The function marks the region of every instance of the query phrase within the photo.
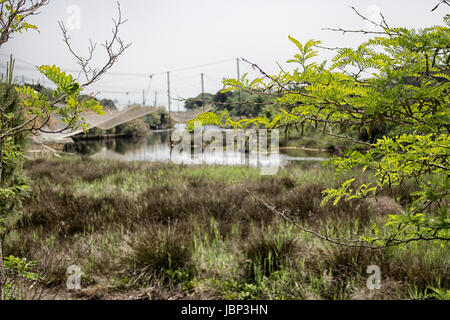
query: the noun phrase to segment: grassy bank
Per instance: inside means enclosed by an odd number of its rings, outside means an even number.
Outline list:
[[[138,162],[93,161],[89,159],[35,160],[26,162],[25,170],[33,191],[24,202],[23,215],[15,224],[5,241],[4,253],[39,261],[33,269],[45,277],[33,289],[21,288],[25,296],[47,298],[154,299],[182,298],[209,299],[400,299],[419,298],[429,294],[428,286],[448,289],[450,285],[449,246],[438,242],[412,243],[402,247],[379,250],[345,248],[322,241],[287,224],[244,190],[251,190],[302,224],[336,237],[354,237],[367,231],[374,222],[384,220],[385,216],[399,208],[387,192],[376,201],[358,200],[320,207],[321,190],[340,182],[332,173],[315,162],[283,169],[275,176],[260,176],[258,170],[242,167],[188,166]],[[76,264],[82,271],[81,292],[66,291],[66,268]],[[368,265],[379,265],[381,272],[381,290],[367,290]],[[398,199],[403,206],[409,204],[408,190],[397,190]]]

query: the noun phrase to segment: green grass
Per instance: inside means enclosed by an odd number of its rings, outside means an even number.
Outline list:
[[[334,237],[356,237],[367,232],[375,221],[382,221],[386,215],[396,210],[387,193],[383,196],[384,206],[378,207],[365,200],[342,201],[336,206],[320,206],[322,190],[345,180],[314,162],[285,168],[274,176],[259,176],[259,170],[243,167],[207,166],[181,166],[158,163],[104,161],[76,158],[70,159],[27,161],[24,167],[33,191],[24,202],[23,213],[5,240],[4,253],[39,261],[35,269],[46,278],[40,285],[48,296],[55,295],[60,298],[116,298],[157,299],[180,298],[215,299],[402,299],[444,296],[450,286],[449,245],[438,242],[414,243],[384,250],[352,249],[331,244],[299,230],[272,213],[244,190],[251,190],[303,225]],[[83,270],[82,291],[76,294],[65,291],[66,269],[71,264],[77,265]],[[382,289],[370,291],[366,287],[367,265],[379,265],[382,273]],[[400,196],[404,206],[409,202],[405,190]],[[370,178],[354,172],[361,182]]]

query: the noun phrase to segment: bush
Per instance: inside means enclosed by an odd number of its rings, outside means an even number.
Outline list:
[[[133,247],[134,251],[134,255],[130,261],[134,268],[147,275],[156,274],[165,278],[165,280],[177,283],[187,281],[194,275],[195,271],[192,260],[191,239],[189,235],[178,227],[168,226],[159,226],[146,233],[143,238],[139,239]]]
[[[263,227],[257,231],[254,231],[250,238],[244,243],[243,250],[247,260],[247,278],[252,282],[259,283],[264,276],[270,276],[273,272],[278,271],[297,250],[297,244],[295,240],[287,230],[282,230],[282,228],[275,228],[279,230],[274,230],[270,225],[266,228]]]

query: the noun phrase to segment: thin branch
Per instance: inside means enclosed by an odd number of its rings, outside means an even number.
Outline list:
[[[108,56],[107,60],[103,66],[99,69],[94,68],[90,66],[94,55],[94,52],[98,44],[89,40],[90,44],[88,48],[88,56],[84,57],[76,52],[72,47],[70,40],[70,36],[63,22],[59,21],[58,23],[63,34],[63,40],[68,48],[70,53],[74,56],[81,68],[80,72],[84,74],[86,82],[81,85],[81,87],[86,87],[95,82],[112,67],[122,53],[131,46],[131,43],[124,43],[122,39],[118,36],[120,27],[128,20],[123,20],[119,1],[117,2],[118,12],[118,20],[112,19],[114,25],[112,29],[112,35],[111,40],[107,40],[101,45],[105,50]]]
[[[304,232],[309,233],[321,239],[332,243],[341,245],[349,247],[362,247],[360,246],[371,248],[371,246],[360,244],[351,244],[347,242],[358,243],[356,242],[362,242],[362,240],[338,239],[340,240],[331,238],[326,235],[323,235],[313,230],[306,228],[302,226],[285,215],[284,212],[279,211],[277,208],[251,191],[247,189],[244,190],[251,195],[255,199],[262,203],[268,209],[281,217],[286,221],[292,224]],[[341,242],[345,240],[346,242]]]
[[[0,47],[4,43],[11,39],[13,34],[21,30],[21,26],[27,17],[38,14],[38,10],[42,7],[48,4],[48,0],[42,0],[35,3],[34,1],[30,1],[30,5],[26,6],[27,0],[20,0],[16,2],[13,0],[7,2],[12,9],[6,13],[4,4],[3,2],[0,8]]]
[[[265,200],[261,198],[251,191],[245,188],[243,189],[248,193],[254,198],[263,204],[267,208],[274,213],[278,215],[286,221],[290,223],[304,232],[311,234],[320,239],[334,244],[341,245],[347,247],[363,248],[376,249],[382,249],[421,240],[428,241],[433,241],[437,240],[446,241],[450,241],[450,237],[425,237],[421,235],[412,238],[400,240],[390,237],[386,239],[375,239],[375,241],[380,240],[386,241],[384,245],[376,246],[369,245],[363,243],[366,241],[358,239],[332,238],[325,234],[325,235],[319,233],[313,230],[307,228],[299,224],[288,217],[284,213],[280,211],[274,206]]]
[[[113,19],[114,25],[112,32],[112,36],[111,40],[107,40],[102,45],[108,55],[108,58],[104,65],[99,69],[92,68],[90,65],[94,56],[94,52],[98,44],[89,39],[88,54],[86,58],[78,54],[73,48],[70,41],[70,36],[63,22],[58,22],[63,34],[63,40],[72,56],[74,56],[81,69],[80,73],[83,73],[86,79],[85,83],[81,84],[82,88],[88,86],[96,81],[112,67],[119,57],[132,43],[125,44],[118,36],[120,27],[127,21],[122,19],[122,16],[119,2],[117,2],[118,10],[118,19],[117,21]],[[26,131],[33,132],[56,133],[62,133],[75,127],[80,112],[77,108],[70,118],[67,124],[64,128],[57,130],[46,130],[44,128],[50,120],[51,115],[47,114],[43,122],[39,125],[34,124],[29,127],[26,126],[36,120],[38,116],[34,116],[20,125],[10,129],[0,137],[3,138]],[[67,95],[63,94],[48,104],[55,107],[57,103],[64,101]]]
[[[446,0],[440,0],[440,2],[430,11],[432,12],[436,10],[441,4],[447,4],[445,5],[450,6],[450,2]]]
[[[389,35],[389,33],[385,31],[370,31],[361,29],[359,30],[350,30],[339,28],[322,28],[322,30],[325,30],[337,32],[342,32],[343,34],[348,33],[357,33],[368,34],[385,35]]]

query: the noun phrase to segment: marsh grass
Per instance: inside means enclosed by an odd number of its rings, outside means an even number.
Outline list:
[[[386,190],[378,203],[362,200],[341,202],[336,206],[320,206],[322,190],[337,184],[347,177],[338,177],[315,162],[284,168],[275,176],[260,176],[258,170],[244,167],[170,165],[162,163],[99,161],[83,158],[27,161],[24,166],[33,191],[24,203],[23,214],[5,240],[4,253],[39,261],[35,270],[45,275],[45,280],[37,285],[54,293],[58,298],[107,299],[173,299],[182,298],[217,299],[402,299],[427,297],[434,292],[430,287],[449,290],[449,245],[438,242],[416,243],[386,250],[370,250],[350,249],[324,242],[284,222],[247,193],[245,189],[251,190],[304,225],[334,237],[356,237],[369,231],[373,222],[380,221],[399,208]],[[73,263],[83,270],[82,292],[68,293],[65,288],[66,268]],[[367,265],[379,265],[382,273],[382,290],[371,291],[366,288]],[[408,190],[398,190],[401,205],[408,205]],[[368,177],[355,173],[360,181],[368,181]]]
[[[246,270],[247,274],[247,280],[256,283],[260,283],[263,278],[271,276],[275,272],[280,270],[282,266],[288,266],[288,259],[295,257],[298,252],[297,240],[293,230],[293,226],[289,225],[281,224],[281,226],[262,226],[258,228],[252,228],[248,243],[244,241],[242,250],[247,260]]]

